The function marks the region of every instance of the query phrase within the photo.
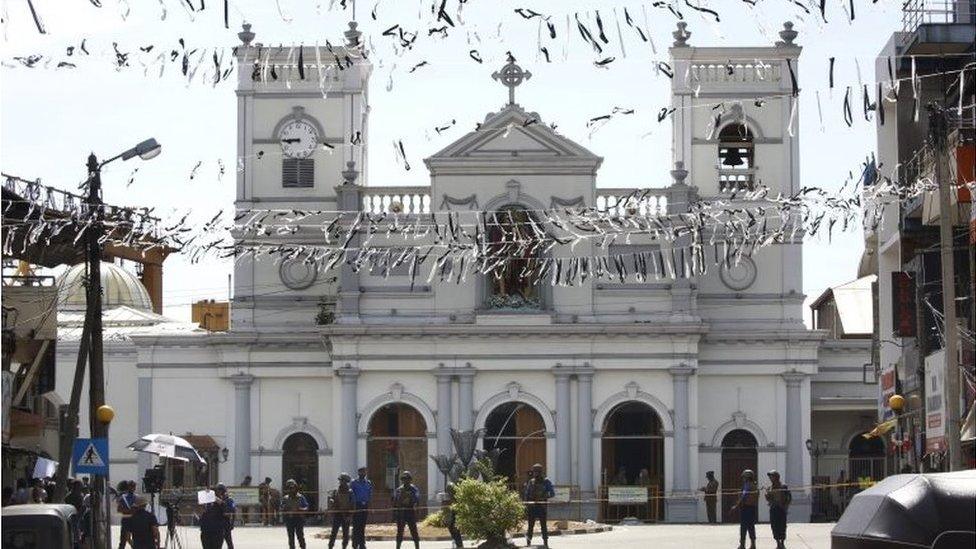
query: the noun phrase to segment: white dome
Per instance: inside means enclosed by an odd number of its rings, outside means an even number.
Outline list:
[[[102,303],[102,309],[106,310],[122,306],[128,306],[138,310],[153,311],[152,302],[146,289],[136,275],[112,263],[102,262],[100,272],[103,292]],[[72,267],[58,279],[59,297],[59,309],[69,311],[86,310],[86,294],[85,281],[87,274],[86,263],[81,263]]]

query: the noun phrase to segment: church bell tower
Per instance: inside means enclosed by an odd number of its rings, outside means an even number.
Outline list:
[[[242,43],[235,50],[238,67],[238,121],[236,205],[239,224],[255,219],[268,210],[338,211],[335,188],[350,177],[365,180],[368,133],[368,83],[372,68],[361,49],[361,35],[355,22],[350,23],[342,46],[266,46],[259,42],[248,23],[238,35]],[[315,262],[264,254],[253,257],[246,254],[236,261],[232,322],[233,330],[247,330],[262,325],[314,327],[322,301],[335,293],[335,282],[331,273],[320,272]],[[322,233],[311,226],[321,219],[307,218],[298,232],[283,234],[252,232],[236,236],[238,244],[302,246],[322,243]]]

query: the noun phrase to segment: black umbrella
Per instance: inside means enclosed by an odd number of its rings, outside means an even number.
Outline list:
[[[972,548],[976,539],[976,469],[949,473],[892,476],[855,495],[832,531],[831,549],[929,548],[936,549]]]

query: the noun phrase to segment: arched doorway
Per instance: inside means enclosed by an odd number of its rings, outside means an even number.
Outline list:
[[[294,479],[298,484],[300,489],[309,501],[312,508],[317,510],[318,496],[318,445],[313,437],[307,433],[297,431],[286,438],[282,445],[282,484],[289,479]]]
[[[722,441],[721,482],[720,489],[722,493],[722,521],[726,523],[735,523],[739,521],[739,512],[731,510],[738,499],[742,484],[741,474],[744,470],[749,469],[756,473],[758,481],[758,462],[757,441],[754,435],[745,429],[735,429],[726,434]]]
[[[420,490],[422,499],[432,495],[427,493],[427,426],[421,414],[414,407],[401,403],[386,404],[377,410],[370,419],[367,437],[367,460],[368,474],[375,490],[372,506],[386,510],[391,500],[392,492],[398,484],[400,472],[411,471],[413,478],[413,482]],[[381,513],[377,520],[385,521],[391,517],[389,513]]]
[[[884,477],[885,455],[885,447],[883,439],[879,437],[866,438],[861,434],[852,438],[849,444],[848,471],[848,478],[854,481],[864,478],[869,477],[873,480],[880,480]]]
[[[636,401],[629,401],[617,405],[608,413],[602,427],[602,460],[601,483],[605,486],[647,486],[649,490],[649,505],[605,506],[604,517],[608,520],[620,519],[624,516],[634,516],[643,520],[663,520],[663,506],[657,496],[663,494],[665,469],[663,428],[659,416],[648,404]]]
[[[489,450],[496,448],[502,449],[497,466],[496,473],[507,476],[512,484],[519,485],[526,480],[526,474],[534,463],[546,464],[546,445],[544,420],[538,411],[531,406],[520,402],[507,402],[496,407],[486,418],[483,448]]]

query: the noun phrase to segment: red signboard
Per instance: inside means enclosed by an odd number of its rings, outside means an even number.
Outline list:
[[[916,337],[915,281],[911,273],[903,272],[892,272],[892,301],[894,333],[898,337]]]

